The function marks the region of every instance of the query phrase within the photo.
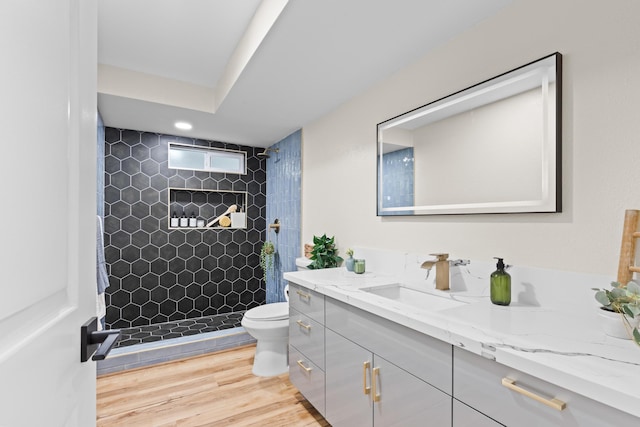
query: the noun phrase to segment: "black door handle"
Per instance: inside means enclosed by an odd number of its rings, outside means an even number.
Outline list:
[[[91,357],[92,360],[104,360],[110,351],[116,343],[120,336],[120,330],[115,329],[111,330],[97,331],[97,317],[93,317],[81,326],[81,362],[86,362]]]

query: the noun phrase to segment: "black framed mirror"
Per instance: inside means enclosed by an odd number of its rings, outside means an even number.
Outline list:
[[[555,53],[385,121],[377,125],[377,216],[501,213],[561,212],[561,129],[562,55]]]

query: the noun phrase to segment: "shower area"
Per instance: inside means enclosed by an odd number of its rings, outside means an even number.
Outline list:
[[[109,284],[104,295],[106,304],[105,329],[121,329],[121,338],[116,348],[97,370],[104,373],[206,352],[254,341],[239,325],[245,311],[259,305],[280,300],[282,272],[295,269],[295,258],[300,252],[300,166],[301,132],[296,132],[267,149],[139,131],[103,127],[99,119],[98,144],[98,216],[103,219],[104,255]],[[246,153],[246,174],[197,171],[169,168],[169,144],[228,150]],[[276,269],[265,284],[259,262],[260,250],[265,240],[277,241]],[[245,214],[244,227],[216,224],[209,228],[201,226],[224,214],[232,204]],[[200,226],[174,227],[170,219],[176,217],[196,217]],[[285,184],[296,192],[269,199],[275,188]],[[269,226],[277,216],[282,225],[277,236]]]

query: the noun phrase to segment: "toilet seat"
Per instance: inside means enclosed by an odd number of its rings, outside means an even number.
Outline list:
[[[257,321],[270,321],[285,320],[289,318],[289,304],[286,302],[280,302],[274,303],[267,304],[250,309],[244,314],[244,318]]]

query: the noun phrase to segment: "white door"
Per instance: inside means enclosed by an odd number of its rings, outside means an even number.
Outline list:
[[[97,24],[95,0],[3,0],[0,6],[0,150],[0,324],[0,426],[13,427],[70,426],[87,427],[95,424],[95,362],[80,363],[80,327],[95,311],[96,278],[95,233],[96,197],[96,78]]]

